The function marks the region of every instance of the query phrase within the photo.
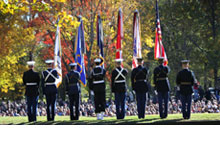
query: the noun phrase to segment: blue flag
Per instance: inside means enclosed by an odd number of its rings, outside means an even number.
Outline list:
[[[85,47],[84,49],[85,45],[84,33],[83,28],[83,22],[81,19],[81,23],[79,27],[78,28],[77,39],[76,37],[77,41],[76,39],[77,44],[76,47],[75,62],[77,63],[77,70],[80,74],[80,81],[85,87],[86,85],[86,75],[85,70],[84,57]]]

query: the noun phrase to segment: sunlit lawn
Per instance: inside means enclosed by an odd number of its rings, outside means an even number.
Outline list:
[[[137,116],[126,116],[124,120],[116,120],[116,117],[105,117],[104,120],[98,120],[97,121],[95,117],[80,117],[80,120],[76,121],[70,121],[70,117],[68,116],[57,116],[55,117],[55,121],[49,121],[49,123],[46,119],[46,116],[43,116],[37,117],[37,122],[35,122],[29,123],[27,117],[0,117],[0,124],[24,124],[29,125],[33,124],[42,125],[55,125],[55,124],[59,125],[63,124],[68,125],[87,125],[91,124],[104,125],[109,125],[120,124],[124,125],[141,124],[213,124],[220,124],[220,114],[216,113],[217,114],[210,114],[204,113],[206,114],[192,114],[191,119],[189,120],[183,120],[181,114],[169,114],[168,118],[166,119],[161,119],[160,120],[159,115],[147,115],[146,114],[145,119],[140,119],[139,120]]]

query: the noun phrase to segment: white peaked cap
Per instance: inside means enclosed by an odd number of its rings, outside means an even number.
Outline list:
[[[54,63],[54,60],[49,59],[44,62],[48,64]]]
[[[78,64],[76,63],[71,63],[68,65],[72,66],[76,66]]]
[[[124,60],[120,58],[121,59],[115,59],[115,62],[122,62]]]
[[[27,61],[27,65],[30,66],[34,66],[35,62],[36,61]]]
[[[144,58],[140,57],[135,58],[138,60],[144,60],[142,59]]]
[[[191,61],[189,60],[183,60],[180,62],[185,63],[189,63]]]
[[[101,61],[101,59],[99,58],[97,58],[93,61],[96,62],[100,63]]]
[[[158,60],[164,60],[166,58],[162,57],[158,57]]]

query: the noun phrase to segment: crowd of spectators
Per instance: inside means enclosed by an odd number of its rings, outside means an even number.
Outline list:
[[[25,100],[21,100],[19,101],[14,101],[0,102],[0,116],[27,116],[27,106]],[[220,107],[220,103],[215,99],[208,100],[204,98],[200,100],[193,100],[192,103],[192,113],[219,113]],[[96,116],[94,106],[91,100],[87,100],[89,101],[82,101],[80,105],[80,116]],[[56,115],[61,116],[67,116],[71,113],[70,112],[68,105],[68,101],[66,101],[58,100],[56,106]],[[174,98],[174,97],[170,97],[173,99],[170,99],[169,104],[169,114],[172,114],[181,113],[181,104],[180,100]],[[146,105],[146,112],[145,110],[146,115],[149,114],[159,114],[159,105],[152,100],[154,99],[148,99]],[[126,101],[125,110],[126,108],[126,116],[133,116],[137,115],[137,109],[136,102],[134,101]],[[115,104],[113,100],[108,100],[107,103],[105,113],[105,117],[110,117],[115,116],[116,112],[116,108]],[[46,103],[42,101],[39,101],[38,105],[37,114],[39,116],[46,116]]]

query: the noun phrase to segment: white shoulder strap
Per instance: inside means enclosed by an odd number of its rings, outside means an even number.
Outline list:
[[[48,71],[48,74],[45,78],[45,83],[49,77],[50,76],[52,76],[56,81],[57,78],[52,74],[53,70],[53,69],[50,71],[46,70],[47,73]]]
[[[126,78],[122,73],[124,69],[123,68],[119,71],[116,67],[116,72],[117,70],[118,74],[115,79],[116,81],[121,75],[125,80]]]

